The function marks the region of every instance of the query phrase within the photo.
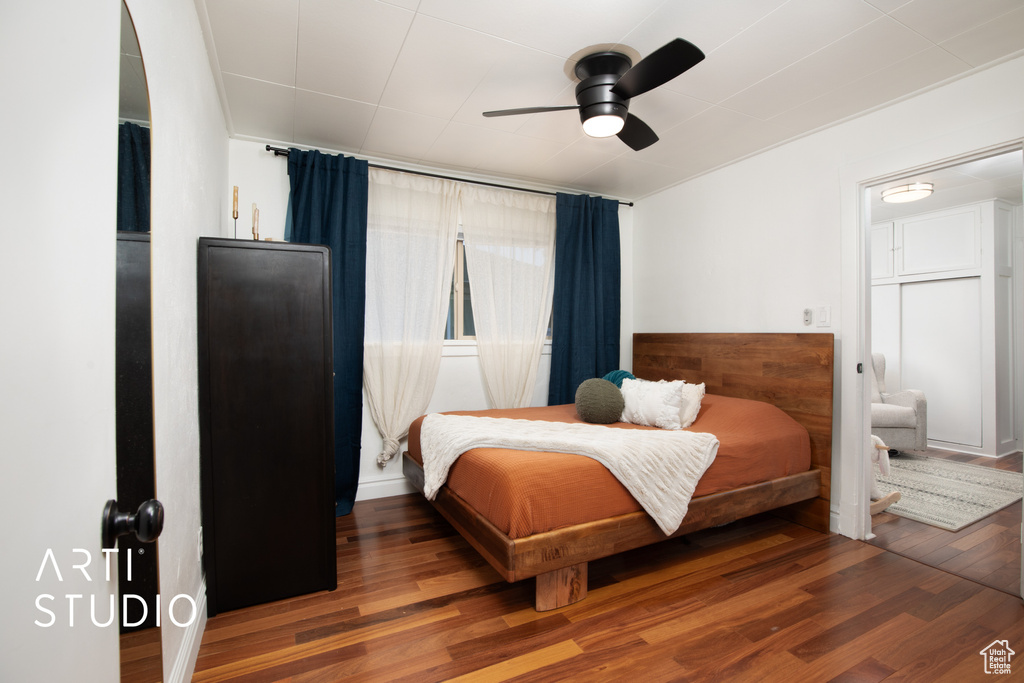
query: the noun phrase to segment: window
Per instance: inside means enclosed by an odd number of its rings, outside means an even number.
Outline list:
[[[456,246],[455,267],[450,290],[449,305],[445,329],[444,340],[475,340],[475,330],[469,280],[462,233],[460,231]],[[546,334],[546,339],[550,340],[552,332],[552,319],[549,318]]]
[[[475,338],[475,331],[468,274],[462,233],[460,231],[456,246],[456,252],[455,265],[450,292],[449,307],[445,330],[445,340],[471,340]]]

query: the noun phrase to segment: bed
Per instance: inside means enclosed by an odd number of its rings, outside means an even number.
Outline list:
[[[768,511],[822,532],[828,532],[832,430],[834,337],[830,334],[634,334],[632,372],[639,378],[704,382],[707,394],[693,430],[704,428],[736,406],[781,416],[777,423],[789,422],[800,432],[807,454],[792,454],[793,430],[767,449],[779,451],[782,457],[736,483],[714,469],[727,462],[741,463],[746,450],[757,451],[751,462],[767,462],[766,452],[749,439],[727,448],[725,440],[716,459],[701,480],[680,526],[669,536],[627,495],[605,480],[599,489],[588,489],[590,478],[610,477],[599,465],[582,456],[515,452],[523,462],[498,455],[489,466],[476,448],[458,461],[431,503],[453,526],[509,583],[536,577],[536,610],[544,611],[571,604],[587,597],[587,562]],[[548,456],[586,461],[557,461],[575,476],[571,490],[601,490],[593,506],[581,501],[568,505],[570,518],[529,507],[545,503],[517,504],[524,491],[546,488],[534,481],[518,492],[509,493],[493,486],[487,466],[519,470],[525,477]],[[418,451],[419,420],[410,431],[410,449],[403,455],[404,476],[422,492],[425,478]],[[527,409],[516,417],[546,420],[571,420],[572,405]],[[505,504],[493,505],[488,502],[505,495]],[[495,509],[511,508],[508,515],[497,514]]]

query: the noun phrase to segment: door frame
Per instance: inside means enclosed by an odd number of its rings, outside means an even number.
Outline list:
[[[890,150],[871,158],[846,165],[841,170],[842,329],[853,331],[843,335],[844,355],[838,373],[841,413],[840,446],[843,455],[840,466],[834,470],[833,489],[840,492],[835,528],[842,534],[859,539],[869,538],[871,533],[870,502],[871,469],[865,450],[870,442],[870,384],[869,379],[871,350],[870,203],[869,189],[891,180],[1024,148],[1017,122],[1011,120],[974,126],[904,148]],[[1022,388],[1018,386],[1015,393],[1019,399]],[[1024,340],[1017,339],[1018,349]]]

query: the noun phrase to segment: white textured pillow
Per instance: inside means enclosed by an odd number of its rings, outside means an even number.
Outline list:
[[[682,428],[686,428],[692,425],[698,415],[705,392],[705,383],[695,384],[687,384],[682,387],[682,402],[680,412],[680,423]]]
[[[624,406],[621,421],[639,425],[656,427],[666,429],[681,429],[680,414],[683,404],[683,381],[662,381],[655,382],[644,380],[625,378],[621,388],[624,400]]]

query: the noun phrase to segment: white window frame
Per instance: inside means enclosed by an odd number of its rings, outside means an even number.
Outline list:
[[[450,304],[449,315],[453,327],[452,336],[448,337],[449,326],[446,324],[446,334],[445,343],[459,342],[475,344],[475,335],[465,335],[465,285],[466,281],[465,264],[465,254],[463,236],[460,230],[456,244],[455,265],[452,276],[452,291],[454,295]]]
[[[465,301],[466,267],[464,243],[464,236],[460,229],[456,243],[455,265],[452,276],[452,290],[454,294],[449,311],[453,328],[452,337],[448,337],[448,324],[446,327],[444,343],[445,347],[454,346],[476,347],[476,336],[464,334],[465,316]],[[549,320],[547,336],[544,343],[545,353],[550,353],[552,321]]]

